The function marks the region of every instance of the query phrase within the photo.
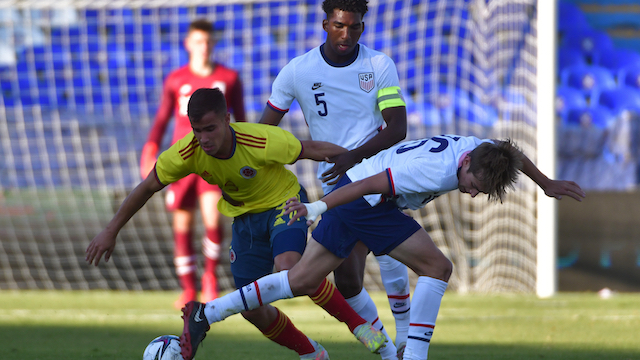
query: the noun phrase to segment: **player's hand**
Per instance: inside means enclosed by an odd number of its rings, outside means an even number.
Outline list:
[[[100,259],[104,253],[105,262],[108,262],[114,250],[116,243],[116,235],[110,233],[105,229],[96,236],[91,242],[87,248],[85,252],[86,255],[85,260],[90,266],[95,260],[95,266],[98,266]]]
[[[335,164],[334,166],[322,174],[322,182],[327,184],[332,185],[336,184],[339,179],[339,177],[345,174],[347,170],[354,166],[359,160],[353,156],[353,152],[346,152],[326,159],[326,162]]]
[[[287,224],[289,226],[302,217],[307,215],[307,207],[296,198],[294,197],[287,200],[285,207],[285,215],[293,213],[290,218],[289,222]],[[312,225],[314,221],[310,220],[307,220],[307,225]]]
[[[155,165],[156,161],[156,156],[158,149],[157,144],[151,142],[147,142],[144,146],[142,150],[140,164],[140,170],[141,178],[145,179],[153,169]]]
[[[547,196],[557,198],[555,199],[561,200],[563,195],[569,196],[578,201],[582,201],[586,194],[580,187],[578,184],[572,181],[556,180],[552,180],[545,186],[544,191]]]

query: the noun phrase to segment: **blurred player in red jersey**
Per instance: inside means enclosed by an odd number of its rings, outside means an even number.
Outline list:
[[[228,108],[237,122],[245,122],[245,116],[242,84],[237,72],[211,61],[211,55],[215,44],[212,24],[205,20],[195,20],[190,24],[187,36],[184,41],[184,46],[189,55],[189,63],[171,73],[165,80],[161,102],[147,141],[142,150],[141,163],[141,175],[144,180],[155,165],[157,153],[168,123],[173,112],[176,121],[172,144],[186,135],[192,130],[187,113],[187,106],[192,93],[199,88],[219,88],[225,95]],[[218,186],[209,184],[195,173],[169,186],[166,198],[167,209],[173,212],[174,252],[174,264],[183,292],[173,305],[178,309],[191,300],[197,300],[196,277],[197,260],[192,243],[194,217],[198,200],[205,229],[202,247],[205,258],[205,265],[202,280],[202,301],[209,301],[217,298],[218,290],[215,268],[218,262],[223,232],[217,205],[222,193]]]

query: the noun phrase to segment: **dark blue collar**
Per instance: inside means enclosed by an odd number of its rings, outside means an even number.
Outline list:
[[[324,47],[326,44],[325,42],[324,44],[320,46],[320,51],[323,58],[330,66],[337,67],[345,67],[351,65],[357,58],[359,54],[359,43],[354,50],[352,58],[343,63],[336,63],[329,60],[324,51]]]

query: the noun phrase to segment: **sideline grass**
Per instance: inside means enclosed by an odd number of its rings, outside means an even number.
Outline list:
[[[640,359],[640,294],[619,294],[608,300],[599,299],[595,294],[562,294],[551,299],[542,300],[530,295],[462,295],[447,293],[444,299],[430,351],[429,359],[532,359],[559,360],[592,358],[605,359]],[[180,334],[182,323],[178,312],[170,307],[177,294],[172,292],[100,292],[0,291],[0,360],[33,359],[139,359],[146,344],[159,334]],[[212,327],[195,359],[296,359],[295,354],[267,340],[240,316],[234,316]],[[333,359],[373,359],[380,358],[368,353],[343,326],[305,298],[297,298],[276,303],[302,331],[323,344]],[[376,292],[373,296],[379,308],[381,317],[391,335],[395,334],[394,325],[384,295]]]

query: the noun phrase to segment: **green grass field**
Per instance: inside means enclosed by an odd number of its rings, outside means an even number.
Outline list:
[[[597,359],[640,359],[640,294],[619,294],[607,300],[599,299],[596,294],[563,294],[551,299],[542,300],[530,295],[462,295],[447,293],[444,298],[431,346],[429,359],[534,359],[538,360]],[[150,340],[161,334],[180,334],[182,325],[179,312],[170,307],[178,293],[166,292],[80,292],[0,291],[0,360],[89,359],[141,359],[142,351]],[[297,359],[296,354],[267,340],[240,316],[234,316],[221,323],[213,325],[195,359]],[[302,331],[323,344],[333,359],[375,359],[380,357],[369,354],[342,325],[311,303],[308,298],[297,298],[276,303]],[[381,317],[390,333],[395,334],[394,325],[384,294],[376,293],[372,295],[378,305]]]

